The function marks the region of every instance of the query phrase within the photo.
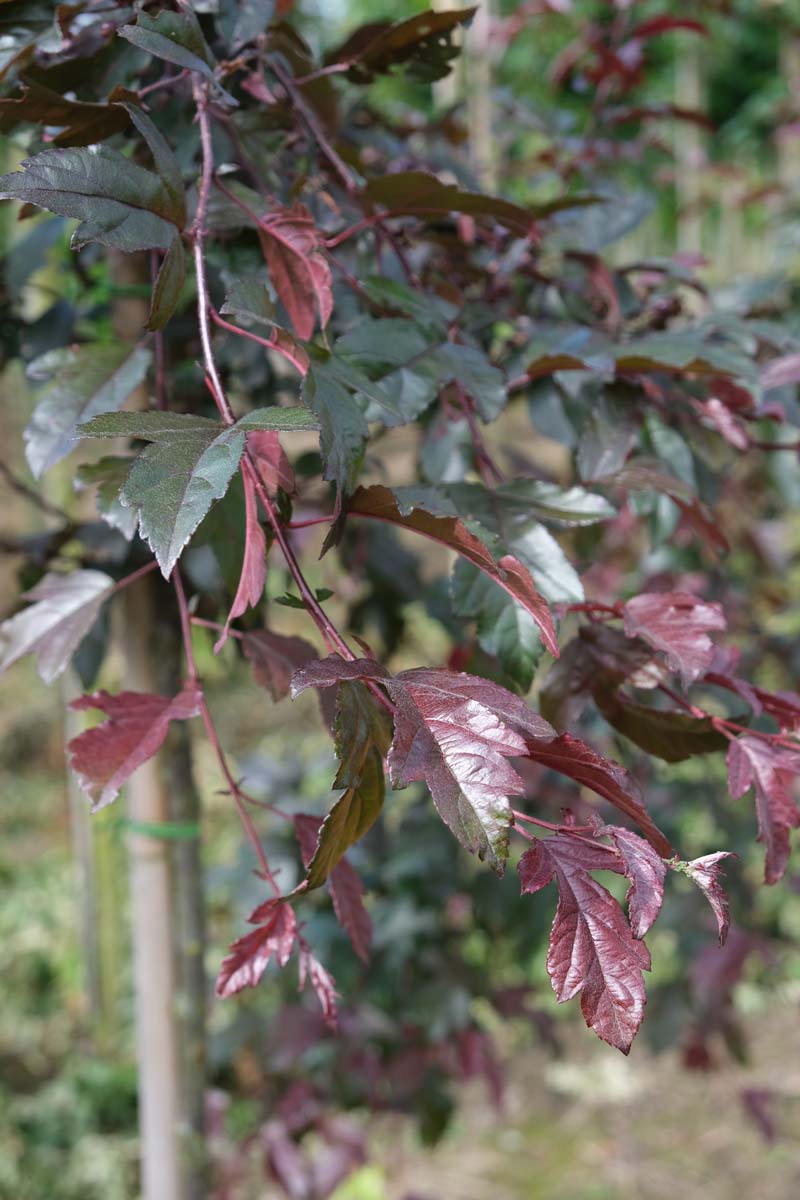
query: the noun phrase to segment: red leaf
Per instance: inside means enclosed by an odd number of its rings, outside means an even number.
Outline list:
[[[336,1001],[338,994],[336,990],[334,978],[322,965],[311,952],[307,945],[302,945],[300,952],[299,983],[300,991],[304,988],[307,980],[309,980],[316,994],[322,1008],[324,1018],[329,1027],[336,1030],[338,1015]]]
[[[114,801],[122,786],[138,767],[156,754],[166,738],[170,721],[190,718],[200,713],[202,694],[197,683],[189,681],[185,684],[181,692],[173,698],[147,693],[124,692],[111,696],[106,690],[83,696],[71,702],[71,707],[77,709],[98,709],[106,713],[109,719],[72,739],[67,746],[71,765],[82,787],[92,799],[92,811],[97,811]]]
[[[468,529],[460,519],[449,516],[436,516],[419,507],[406,514],[401,511],[394,493],[381,485],[359,487],[347,503],[347,515],[378,519],[424,535],[455,551],[498,584],[530,613],[540,630],[545,644],[550,652],[557,658],[559,652],[554,622],[547,603],[537,590],[529,571],[513,555],[506,555],[496,562],[486,545]]]
[[[649,843],[635,833],[619,826],[600,826],[595,834],[610,836],[621,858],[624,872],[630,883],[626,898],[631,929],[635,938],[642,939],[657,919],[663,902],[666,865],[662,858]]]
[[[568,734],[563,734],[548,743],[529,740],[526,745],[531,758],[589,788],[606,799],[638,824],[655,850],[663,857],[670,857],[673,853],[671,845],[654,823],[644,806],[638,786],[626,770],[618,764],[601,756],[583,741]]]
[[[357,955],[365,963],[369,961],[372,937],[372,922],[363,902],[365,888],[358,874],[348,861],[342,858],[330,874],[327,881],[337,919],[346,932]],[[323,822],[317,817],[309,814],[299,813],[294,815],[294,824],[303,862],[307,869],[314,856],[317,846],[319,831]]]
[[[331,273],[320,247],[319,235],[310,213],[301,203],[291,207],[259,218],[259,238],[273,284],[298,336],[305,341],[313,336],[318,310],[321,324],[325,326],[331,314],[333,302]]]
[[[279,488],[291,495],[295,490],[295,479],[293,469],[283,449],[278,432],[271,430],[250,431],[246,437],[247,448],[255,460],[259,474],[268,492],[275,493]]]
[[[800,826],[800,813],[789,791],[792,782],[800,772],[800,751],[773,744],[764,739],[743,735],[730,743],[728,754],[728,776],[730,792],[734,799],[740,799],[752,784],[755,791],[759,831],[758,840],[766,845],[765,880],[768,884],[775,884],[784,874],[790,851],[789,830]]]
[[[730,852],[716,852],[684,863],[676,864],[675,869],[689,876],[706,897],[717,920],[720,946],[724,944],[730,928],[730,914],[728,898],[719,880],[721,873],[721,863],[724,858],[736,856]]]
[[[271,899],[251,913],[251,921],[256,915],[265,922],[232,943],[229,954],[222,962],[216,984],[216,993],[221,997],[230,997],[246,987],[253,987],[259,983],[270,960],[274,958],[280,967],[285,967],[293,950],[296,934],[296,919],[291,906],[280,899]]]
[[[309,643],[300,637],[280,635],[267,630],[244,633],[241,639],[245,656],[250,661],[256,682],[267,690],[276,702],[287,696],[290,691],[292,676],[297,669],[317,659],[317,652]]]
[[[295,695],[309,686],[325,687],[346,679],[379,679],[395,703],[395,731],[387,762],[394,785],[401,788],[412,782],[425,781],[442,818],[464,847],[489,862],[499,874],[504,870],[511,813],[506,797],[525,793],[522,779],[504,759],[526,754],[526,738],[553,738],[554,730],[518,697],[483,678],[442,670],[416,669],[403,672],[393,678],[374,660],[346,662],[335,655],[299,671],[292,682]]]
[[[254,483],[249,473],[243,473],[246,519],[245,547],[239,585],[222,632],[214,647],[214,654],[218,653],[228,637],[230,623],[244,612],[250,606],[256,606],[262,598],[266,581],[266,559],[267,549],[264,531],[258,520],[258,506]]]
[[[365,963],[369,962],[372,937],[372,922],[363,902],[365,887],[359,875],[346,859],[342,859],[329,876],[328,883],[337,919],[347,933],[356,954]]]
[[[596,847],[568,834],[558,834],[545,840],[537,840],[520,860],[519,867],[523,893],[536,892],[555,876],[559,891],[559,901],[550,936],[546,967],[559,1003],[581,994],[581,1008],[587,1024],[604,1040],[627,1054],[643,1018],[646,999],[642,970],[650,970],[650,956],[644,943],[635,939],[618,903],[588,872],[604,865],[603,847]]]
[[[624,628],[629,637],[640,637],[656,649],[664,652],[669,667],[680,674],[685,689],[708,669],[713,657],[714,647],[706,632],[726,629],[725,618],[719,604],[706,602],[688,593],[646,593],[629,600],[624,607]]]

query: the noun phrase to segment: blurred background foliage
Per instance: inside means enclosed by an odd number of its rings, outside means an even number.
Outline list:
[[[759,887],[762,865],[749,809],[726,799],[723,764],[706,757],[653,769],[648,790],[650,809],[687,858],[717,844],[741,855],[730,875],[736,929],[725,952],[714,952],[708,915],[677,881],[651,940],[654,963],[647,1020],[630,1062],[590,1039],[573,1007],[557,1007],[544,968],[548,907],[521,900],[513,873],[500,882],[460,851],[418,790],[392,796],[385,821],[351,854],[367,885],[376,941],[370,966],[359,964],[324,901],[310,915],[310,936],[346,998],[340,1037],[323,1034],[318,1013],[273,971],[257,991],[211,1007],[211,1129],[219,1200],[273,1196],[262,1163],[281,1152],[275,1114],[310,1130],[302,1148],[332,1180],[369,1157],[334,1193],[336,1200],[606,1198],[755,1195],[783,1200],[800,1185],[800,1048],[796,1022],[800,987],[800,872],[775,889]],[[472,41],[453,77],[432,86],[400,75],[379,80],[368,95],[399,132],[472,187],[482,179],[522,204],[548,200],[574,181],[618,188],[618,202],[564,218],[563,236],[618,263],[702,255],[700,277],[726,312],[779,320],[789,346],[797,335],[800,276],[800,5],[762,0],[729,0],[691,6],[710,36],[678,31],[648,46],[647,69],[620,104],[665,109],[660,119],[592,129],[593,86],[564,59],[591,22],[609,20],[611,4],[583,0],[537,5],[495,0],[491,42]],[[131,1200],[136,1194],[136,1097],[126,913],[124,815],[112,808],[92,823],[93,907],[88,914],[75,868],[76,804],[63,773],[63,690],[47,691],[27,665],[0,679],[3,726],[0,746],[0,1196],[9,1200]],[[116,289],[102,254],[77,269],[64,221],[43,218],[14,230],[7,207],[0,216],[0,237],[9,250],[0,295],[4,462],[24,479],[21,432],[34,403],[18,361],[61,341],[64,327],[112,338],[108,304]],[[761,631],[759,682],[773,688],[796,686],[800,661],[800,472],[795,454],[769,460],[770,490],[743,460],[704,463],[740,536],[725,563],[729,603],[748,597],[737,628]],[[224,740],[259,798],[289,811],[323,811],[335,762],[312,697],[275,706],[253,685],[232,644],[216,659],[208,636],[197,634],[197,651]],[[419,550],[391,536],[338,604],[367,639],[391,653],[393,668],[446,658],[450,645],[443,596]],[[212,972],[257,892],[250,861],[206,748],[198,742],[197,776],[203,801]],[[377,0],[308,0],[295,8],[298,25],[316,51],[337,43],[361,21],[410,15],[426,5],[407,2],[399,12]],[[458,148],[476,103],[475,80],[489,58],[492,76],[490,155],[466,172]],[[646,573],[699,571],[695,550],[672,540],[668,514],[652,504]],[[2,477],[2,536],[41,534],[47,519]],[[280,830],[268,836],[268,854],[286,888],[296,880],[297,854]],[[259,352],[241,343],[227,350],[244,392],[260,380]],[[9,556],[1,564],[6,609],[17,589],[17,563]],[[187,571],[200,579],[210,566],[201,543],[186,558]],[[574,539],[582,561],[592,561],[597,535],[588,529]],[[302,634],[302,615],[281,608],[276,629]],[[700,109],[708,124],[674,119],[669,105]],[[311,568],[315,586],[333,585],[328,559]],[[549,396],[540,390],[529,399],[542,429]],[[9,137],[3,149],[9,169],[25,148]],[[49,496],[63,502],[66,476],[53,473]],[[686,5],[660,3],[641,10],[685,15]],[[287,586],[277,569],[267,583],[273,599]],[[120,672],[112,654],[101,677],[110,686]],[[626,546],[605,547],[625,572]],[[571,795],[547,796],[555,812]],[[609,737],[598,715],[594,735]]]

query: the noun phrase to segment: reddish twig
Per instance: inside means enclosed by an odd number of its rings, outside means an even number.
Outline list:
[[[269,866],[264,850],[244,801],[244,796],[230,769],[201,686],[191,639],[191,621],[180,571],[177,565],[173,568],[172,577],[179,608],[184,648],[190,680],[200,687],[200,714],[209,740],[236,806],[244,829],[257,855],[263,877],[272,887],[277,896],[281,893]]]

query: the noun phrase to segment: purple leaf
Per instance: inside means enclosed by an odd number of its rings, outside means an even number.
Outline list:
[[[363,901],[365,887],[359,875],[346,859],[342,859],[330,875],[328,881],[335,912],[338,920],[347,933],[358,957],[365,963],[369,961],[372,937],[372,923]]]
[[[679,673],[685,689],[706,671],[712,662],[714,648],[707,631],[726,629],[726,620],[719,605],[703,601],[688,593],[646,593],[633,598],[624,605],[624,627],[628,637],[640,637],[656,649],[663,652],[671,669]]]
[[[337,919],[348,935],[356,953],[365,963],[369,961],[372,936],[372,922],[363,902],[365,888],[358,874],[349,862],[343,856],[326,877]],[[294,817],[294,825],[304,865],[309,869],[319,853],[321,835],[326,823],[311,814],[297,813]]]
[[[331,1028],[335,1030],[337,1026],[338,1015],[336,1002],[338,995],[333,977],[321,964],[306,945],[301,945],[299,973],[299,987],[301,991],[309,981],[320,1003],[326,1024]]]
[[[644,943],[635,939],[623,911],[610,894],[589,872],[599,868],[619,870],[606,865],[617,856],[608,847],[597,846],[565,833],[535,842],[518,863],[523,893],[538,891],[555,877],[560,895],[551,933],[546,966],[559,1003],[580,995],[584,1019],[600,1038],[627,1054],[643,1018],[646,999],[642,970],[650,970],[650,956]]]
[[[99,709],[107,714],[108,719],[72,739],[67,748],[70,755],[70,763],[82,787],[92,799],[92,810],[97,811],[114,801],[123,785],[136,769],[158,752],[167,735],[170,721],[195,717],[201,710],[202,694],[196,681],[188,681],[178,695],[172,698],[146,693],[124,692],[114,695],[104,691],[82,696],[71,703],[71,707],[77,709]]]
[[[302,638],[277,634],[265,629],[243,634],[241,641],[246,658],[250,661],[256,682],[268,691],[276,702],[284,698],[290,693],[292,677],[299,667],[317,660],[317,651]]]
[[[693,881],[706,897],[713,911],[717,921],[720,946],[725,943],[730,927],[730,912],[728,898],[720,882],[722,860],[728,857],[737,857],[731,852],[720,851],[709,854],[687,862],[675,864],[673,869],[678,870],[687,875]]]
[[[245,547],[239,584],[222,632],[214,647],[214,654],[218,653],[227,639],[231,622],[247,610],[248,606],[256,606],[262,598],[266,581],[266,559],[267,549],[264,531],[258,519],[258,506],[254,483],[249,473],[244,473],[243,478],[246,517],[245,532]]]
[[[295,490],[295,480],[293,468],[283,448],[277,431],[263,430],[248,433],[246,439],[247,450],[256,462],[258,472],[268,491],[274,494],[279,488],[291,495]]]
[[[216,983],[216,994],[221,997],[230,997],[246,987],[256,986],[260,981],[269,962],[273,957],[280,967],[285,967],[293,950],[296,934],[296,922],[294,913],[290,905],[278,898],[266,902],[251,915],[251,919],[257,915],[265,922],[232,943],[230,952],[222,962]]]
[[[800,771],[800,751],[774,744],[762,738],[748,735],[743,735],[730,743],[728,754],[728,777],[730,793],[734,799],[740,799],[752,784],[755,791],[759,832],[758,839],[766,845],[765,880],[768,884],[775,884],[784,874],[790,851],[789,830],[800,826],[800,812],[789,790]]]
[[[631,929],[635,938],[642,939],[658,917],[663,902],[666,865],[662,858],[651,845],[637,834],[622,827],[605,825],[598,828],[595,834],[610,836],[621,858],[624,872],[630,883],[626,898],[628,906]]]

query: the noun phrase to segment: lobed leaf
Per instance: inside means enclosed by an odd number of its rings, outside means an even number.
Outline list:
[[[79,426],[97,415],[118,409],[145,377],[151,360],[151,352],[140,345],[132,349],[123,345],[91,344],[51,351],[34,361],[28,369],[32,379],[45,381],[46,385],[24,433],[26,456],[34,477],[38,478],[72,451],[80,439]]]
[[[216,994],[224,998],[232,996],[247,987],[254,987],[259,983],[270,960],[274,959],[280,967],[284,967],[290,958],[296,938],[296,919],[291,906],[280,899],[274,899],[259,907],[259,919],[265,922],[232,943],[229,953],[222,962],[215,986]]]
[[[413,782],[426,782],[441,817],[464,847],[502,874],[508,851],[508,833],[511,817],[507,796],[524,794],[524,783],[505,759],[526,754],[526,738],[552,738],[555,732],[519,698],[497,684],[466,674],[421,668],[405,671],[393,678],[371,659],[348,662],[335,655],[300,670],[292,683],[295,695],[309,686],[324,687],[355,678],[381,680],[395,703],[395,730],[387,761],[394,786],[402,788]]]
[[[731,796],[738,800],[753,786],[755,793],[759,833],[758,840],[766,845],[765,880],[769,885],[778,882],[785,872],[790,852],[790,829],[800,827],[800,813],[790,790],[800,773],[800,749],[795,750],[753,735],[741,735],[728,745],[728,779]]]
[[[104,603],[112,594],[114,582],[108,575],[96,570],[80,570],[67,575],[52,573],[46,575],[23,597],[33,602],[30,606],[0,624],[0,672],[28,654],[36,653],[38,672],[45,683],[51,683],[65,670],[77,649],[94,624]]]
[[[267,630],[245,631],[241,639],[245,656],[251,664],[256,682],[267,690],[276,702],[290,694],[292,676],[302,666],[318,658],[314,648],[302,638],[277,634]]]
[[[123,785],[139,766],[155,755],[165,741],[171,720],[188,719],[200,713],[202,694],[196,681],[188,681],[178,695],[172,698],[146,693],[124,692],[111,696],[106,690],[83,696],[71,702],[71,707],[77,709],[99,709],[106,713],[108,719],[72,739],[68,745],[71,765],[81,786],[92,799],[92,811],[97,811],[114,801]]]
[[[567,834],[536,841],[522,857],[518,866],[523,894],[537,892],[555,877],[560,895],[550,937],[546,966],[558,1001],[562,1003],[580,994],[583,1017],[600,1038],[627,1054],[643,1019],[646,997],[642,972],[650,969],[650,956],[643,942],[635,939],[620,907],[607,890],[593,878],[589,871],[604,867],[610,852],[607,848],[593,847]]]
[[[155,554],[164,576],[168,577],[183,549],[214,502],[224,495],[241,459],[247,431],[258,429],[301,429],[314,427],[315,422],[311,413],[300,407],[283,409],[277,408],[253,410],[231,427],[196,415],[156,411],[107,414],[81,426],[79,432],[87,437],[114,437],[126,434],[152,442],[134,461],[120,494],[122,504],[138,512],[139,530]]]
[[[730,908],[728,898],[720,882],[722,859],[737,856],[729,852],[715,852],[687,862],[670,863],[671,868],[688,876],[704,894],[710,905],[717,921],[720,947],[725,943],[730,927]]]
[[[640,637],[656,649],[664,653],[669,667],[680,674],[684,688],[688,688],[696,679],[705,673],[711,663],[714,649],[707,632],[726,629],[726,621],[720,605],[704,601],[688,593],[644,593],[628,601],[623,608],[625,633],[630,637]]]

